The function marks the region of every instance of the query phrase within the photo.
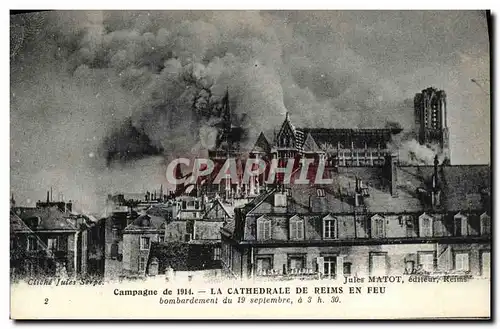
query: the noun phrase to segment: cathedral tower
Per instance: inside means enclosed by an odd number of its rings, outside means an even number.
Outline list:
[[[430,87],[415,95],[414,102],[415,116],[416,132],[418,142],[423,145],[438,145],[445,157],[449,160],[450,155],[449,148],[449,133],[447,123],[447,117],[446,94],[443,90],[437,90],[436,88]]]

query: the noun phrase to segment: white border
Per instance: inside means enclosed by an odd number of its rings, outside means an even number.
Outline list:
[[[145,9],[251,9],[381,9],[490,9],[495,16],[494,24],[498,22],[498,1],[438,1],[426,0],[414,1],[405,5],[400,1],[368,1],[352,0],[334,3],[327,1],[286,1],[274,2],[258,0],[244,3],[236,1],[229,2],[216,0],[206,1],[174,2],[168,1],[122,1],[108,2],[89,0],[82,2],[56,1],[45,1],[42,5],[38,0],[10,2],[3,12],[5,16],[2,22],[9,22],[8,9],[20,9]],[[1,41],[3,58],[1,68],[3,99],[4,104],[3,109],[0,113],[1,134],[0,143],[2,157],[1,164],[2,173],[1,180],[2,192],[0,196],[1,213],[7,215],[9,192],[10,165],[8,154],[10,154],[9,131],[10,126],[9,121],[9,61],[9,29],[6,25],[1,31]],[[13,327],[14,323],[8,320],[9,300],[9,277],[7,269],[9,256],[7,220],[4,216],[4,225],[0,231],[4,245],[1,253],[4,266],[1,272],[4,291],[2,295],[2,327]],[[494,44],[498,46],[498,29],[494,28]],[[499,136],[494,134],[495,139],[492,147],[500,145]],[[424,327],[434,326],[434,322],[416,325]],[[496,57],[490,59],[495,62],[495,73],[497,73],[498,65]],[[276,326],[276,323],[263,324],[258,322],[258,326]],[[495,126],[500,126],[498,114],[495,118]],[[91,323],[91,325],[99,328],[105,326],[102,324]],[[494,103],[494,109],[498,108],[498,95]],[[495,250],[495,269],[498,262],[498,256]],[[49,328],[55,324],[37,324]],[[191,326],[203,325],[203,323],[185,324]],[[214,323],[218,326],[235,324]],[[335,323],[334,326],[344,326],[347,324]],[[497,236],[500,225],[495,225]],[[175,323],[168,323],[167,326],[175,326]],[[323,326],[331,326],[331,323],[324,323]],[[496,174],[495,184],[499,179]],[[25,305],[29,308],[29,300]],[[133,326],[141,327],[141,323]],[[496,46],[496,51],[495,55],[499,54]],[[158,323],[161,327],[166,324]],[[496,205],[500,204],[496,198]],[[123,323],[118,323],[114,325],[123,325]],[[493,285],[498,289],[498,284]],[[289,324],[278,324],[282,326]]]

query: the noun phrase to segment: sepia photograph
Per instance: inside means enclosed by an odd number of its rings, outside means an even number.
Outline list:
[[[492,244],[491,89],[492,14],[487,10],[276,10],[272,11],[212,10],[53,10],[10,13],[10,319],[338,319],[491,319],[490,281]]]

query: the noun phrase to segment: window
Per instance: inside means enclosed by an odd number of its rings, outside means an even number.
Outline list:
[[[257,239],[260,240],[267,240],[271,239],[271,220],[270,220],[266,218],[262,217],[258,219],[257,224]]]
[[[336,276],[336,257],[334,256],[330,256],[328,257],[324,257],[323,264],[323,273],[326,277],[334,279]]]
[[[139,271],[145,271],[146,265],[146,258],[144,257],[139,257]]]
[[[290,239],[293,240],[300,240],[304,239],[304,221],[300,218],[297,216],[295,216],[290,219]]]
[[[370,253],[370,274],[378,276],[385,275],[387,274],[387,254],[385,253]]]
[[[325,192],[324,189],[320,189],[320,188],[316,190],[318,198],[319,197],[323,197],[325,196]]]
[[[348,262],[344,262],[343,265],[343,272],[345,276],[350,276],[352,272],[351,273],[352,263]]]
[[[49,250],[53,251],[58,250],[58,239],[56,238],[48,238],[48,241],[47,246]]]
[[[37,274],[36,272],[36,268],[35,264],[31,262],[27,262],[26,265],[26,271],[28,276],[33,276]]]
[[[434,266],[434,252],[419,252],[418,255],[418,260],[419,266],[423,271],[428,272],[433,272],[435,267]]]
[[[182,201],[182,209],[186,209],[187,207],[187,202],[186,201]]]
[[[269,271],[273,269],[273,257],[271,256],[257,256],[256,261],[256,265],[257,275],[264,275],[268,273]]]
[[[158,237],[158,242],[163,243],[165,241],[165,237],[166,236],[162,235]]]
[[[112,238],[115,240],[119,239],[118,229],[117,228],[113,228],[112,231]]]
[[[110,252],[112,260],[113,259],[117,259],[119,255],[118,250],[118,244],[117,242],[113,242],[110,247]]]
[[[424,213],[419,217],[420,231],[420,237],[432,237],[433,233],[433,228],[432,230],[433,222],[432,217]]]
[[[379,215],[374,215],[372,218],[372,222],[371,237],[374,238],[383,238],[386,236],[385,231],[385,218]]]
[[[224,242],[223,241],[222,250],[222,262],[225,266],[227,269],[231,270],[232,268],[232,250],[230,245]]]
[[[27,250],[30,251],[36,251],[37,249],[37,239],[35,237],[31,236],[27,238]]]
[[[141,237],[140,240],[140,249],[143,250],[149,250],[150,246],[150,238],[148,237]]]
[[[287,200],[286,199],[287,197],[285,193],[277,192],[276,192],[274,196],[275,206],[276,207],[286,207]]]
[[[305,255],[289,255],[288,258],[288,264],[289,272],[293,274],[298,272],[300,270],[305,268]]]
[[[415,262],[413,261],[405,261],[405,267],[404,274],[412,274],[414,272],[415,268]]]
[[[213,260],[220,260],[221,258],[221,248],[219,247],[214,247],[213,252]]]
[[[453,231],[454,229],[453,235],[456,236],[466,236],[468,232],[467,227],[468,229],[467,217],[460,213],[454,216],[454,220]]]
[[[490,235],[491,233],[491,223],[490,216],[489,216],[485,213],[483,213],[480,217],[480,227],[481,235]]]
[[[465,272],[469,271],[469,253],[467,252],[456,252],[454,256],[454,269],[457,271],[463,271]]]
[[[490,270],[491,266],[490,263],[491,259],[490,258],[491,256],[490,251],[482,251],[481,254],[481,276],[486,277],[490,277]]]
[[[324,239],[337,239],[338,234],[337,233],[337,219],[330,216],[327,216],[323,221],[323,235]]]

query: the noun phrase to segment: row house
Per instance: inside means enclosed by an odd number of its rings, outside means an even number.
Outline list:
[[[490,181],[490,168],[486,166],[438,166],[437,162],[432,166],[401,166],[389,158],[385,167],[359,168],[339,168],[331,173],[332,183],[327,185],[281,185],[262,195],[243,207],[235,209],[235,219],[222,228],[222,261],[225,272],[232,277],[245,278],[251,277],[286,278],[297,276],[333,278],[345,275],[409,274],[422,271],[436,273],[467,273],[480,276],[489,276],[491,248]]]

